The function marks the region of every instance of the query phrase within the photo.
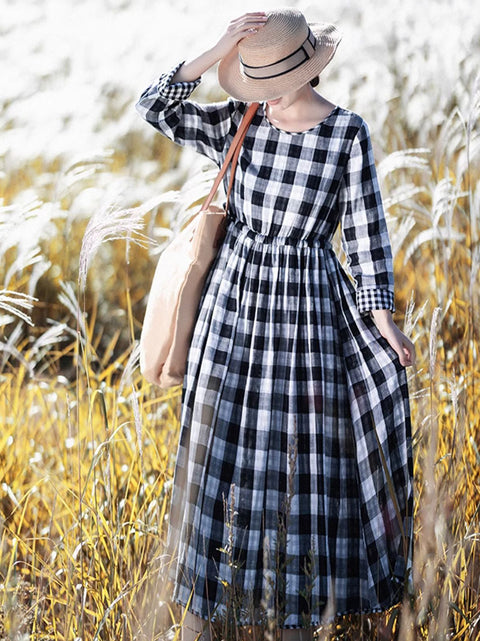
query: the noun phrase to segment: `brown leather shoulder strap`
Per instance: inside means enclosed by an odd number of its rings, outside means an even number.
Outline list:
[[[225,158],[224,162],[206,199],[201,208],[201,211],[209,207],[214,197],[230,163],[232,160],[232,165],[227,197],[227,203],[233,184],[235,170],[242,143],[248,128],[260,104],[256,102],[251,104],[244,115],[230,146]]]

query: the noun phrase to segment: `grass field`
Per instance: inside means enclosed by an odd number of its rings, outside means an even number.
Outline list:
[[[2,15],[2,77],[0,125],[0,425],[0,640],[146,640],[179,638],[179,609],[168,601],[171,587],[166,579],[165,538],[179,424],[180,390],[164,393],[143,381],[138,368],[138,340],[149,286],[162,241],[170,236],[187,204],[193,206],[208,189],[212,165],[166,142],[140,119],[133,108],[140,91],[164,70],[207,44],[229,19],[258,4],[238,3],[212,12],[210,3],[108,0],[7,3]],[[370,125],[395,257],[397,322],[411,335],[417,347],[417,368],[409,373],[414,432],[415,484],[415,550],[412,593],[403,605],[382,616],[349,617],[319,631],[320,639],[480,639],[480,369],[477,362],[480,345],[480,159],[480,16],[466,0],[353,4],[340,0],[324,15],[313,4],[290,2],[315,20],[333,20],[343,28],[344,40],[319,89],[327,98],[361,113]],[[223,98],[211,71],[196,92],[198,101]],[[223,637],[235,638],[229,627]]]

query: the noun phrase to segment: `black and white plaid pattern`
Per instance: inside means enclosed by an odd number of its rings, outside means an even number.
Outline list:
[[[410,415],[405,371],[391,347],[379,333],[369,313],[374,308],[393,308],[392,260],[368,129],[360,116],[337,106],[323,122],[303,133],[286,133],[269,124],[261,104],[243,143],[230,202],[227,234],[204,285],[183,385],[181,424],[169,526],[169,551],[177,557],[172,567],[175,599],[203,618],[224,612],[232,584],[246,600],[238,615],[243,623],[249,623],[248,602],[260,618],[260,607],[276,597],[281,627],[293,628],[321,622],[327,600],[331,599],[336,613],[381,611],[401,599],[405,575],[411,564],[412,514],[412,464]],[[204,106],[186,99],[199,82],[169,84],[178,66],[143,91],[135,108],[148,123],[179,144],[190,145],[220,165],[247,106],[234,99]],[[356,289],[340,264],[329,241],[340,221],[342,237]],[[279,523],[287,528],[283,538]]]

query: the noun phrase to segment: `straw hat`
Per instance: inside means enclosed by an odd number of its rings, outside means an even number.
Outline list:
[[[223,89],[234,98],[246,101],[258,101],[271,100],[298,89],[319,74],[332,58],[342,36],[333,24],[323,23],[308,24],[303,14],[295,9],[285,8],[266,12],[268,18],[264,25],[255,33],[240,40],[237,45],[220,62],[218,69],[218,80]]]

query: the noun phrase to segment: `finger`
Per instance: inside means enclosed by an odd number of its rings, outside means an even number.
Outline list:
[[[414,344],[409,341],[408,343],[404,343],[403,348],[403,358],[401,361],[402,365],[406,366],[410,366],[414,364],[416,359],[415,349]]]
[[[248,21],[235,24],[230,26],[229,29],[235,33],[239,33],[251,29],[257,29],[263,27],[266,23],[265,21],[257,20],[256,21],[252,20],[253,21]]]
[[[393,339],[390,343],[391,347],[393,348],[397,355],[402,366],[406,367],[412,364],[411,359],[412,354],[408,347],[401,342],[397,340]]]
[[[241,33],[245,33],[245,35],[256,33],[260,30],[262,26],[260,25],[261,26],[252,27],[245,30]]]
[[[256,23],[263,23],[267,21],[268,17],[263,13],[256,14],[247,14],[231,21],[231,25],[242,25]]]
[[[253,23],[245,26],[239,26],[230,32],[236,37],[241,38],[257,32],[265,25],[262,24]]]
[[[406,350],[407,354],[408,362],[409,365],[414,365],[416,361],[416,356],[414,348],[412,349],[410,349]]]
[[[248,12],[239,17],[233,20],[239,20],[253,18],[263,17],[267,17],[266,12],[260,11],[256,12]]]

